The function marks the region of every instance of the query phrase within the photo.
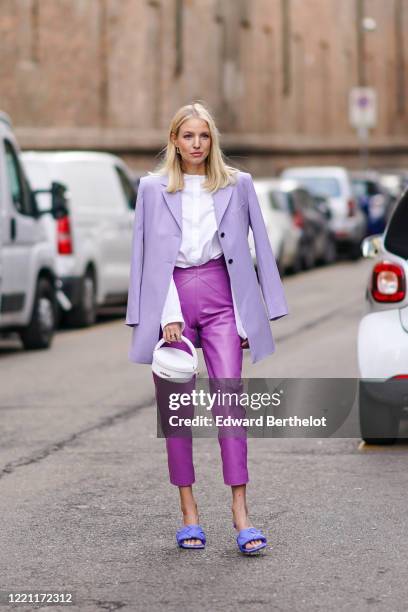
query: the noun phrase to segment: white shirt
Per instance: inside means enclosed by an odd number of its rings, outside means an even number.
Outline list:
[[[218,237],[216,220],[212,195],[201,187],[207,176],[184,174],[184,188],[181,193],[182,203],[182,239],[179,252],[176,259],[175,266],[185,268],[204,264],[211,260],[221,257],[223,253]],[[169,322],[181,322],[183,330],[185,325],[181,310],[177,288],[172,276],[160,323],[163,329]],[[234,311],[238,335],[247,339],[247,335],[243,327],[232,291]]]

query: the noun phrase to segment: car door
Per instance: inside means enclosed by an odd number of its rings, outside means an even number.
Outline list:
[[[39,239],[39,226],[35,217],[35,202],[18,157],[16,148],[10,138],[4,138],[2,144],[4,155],[0,156],[4,159],[5,195],[0,243],[2,244],[3,256],[2,323],[11,322],[16,314],[23,311],[29,288],[32,284],[30,276],[33,270],[31,259],[34,245]]]

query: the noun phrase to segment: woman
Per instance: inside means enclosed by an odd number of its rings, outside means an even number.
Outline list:
[[[130,360],[139,363],[152,363],[153,350],[161,335],[169,344],[187,351],[185,344],[180,342],[182,332],[197,347],[202,348],[210,379],[241,379],[243,348],[249,348],[253,364],[275,351],[269,322],[287,314],[287,307],[276,263],[271,249],[251,176],[225,164],[220,147],[218,131],[208,110],[199,102],[180,108],[171,121],[163,165],[157,173],[141,178],[136,206],[126,324],[133,327]],[[246,436],[224,437],[219,437],[225,485],[231,485],[233,521],[238,533],[237,542],[241,551],[247,555],[266,547],[266,537],[249,522],[246,498],[246,485],[248,481]],[[177,541],[182,548],[205,548],[205,535],[199,524],[197,507],[191,485],[195,482],[191,438],[166,436],[170,482],[179,488],[184,527],[177,532]],[[160,415],[165,415],[169,383],[153,374]],[[253,230],[262,298],[247,239],[249,226]]]

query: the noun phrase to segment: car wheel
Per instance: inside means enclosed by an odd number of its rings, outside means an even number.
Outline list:
[[[334,239],[330,237],[328,237],[324,256],[324,263],[327,265],[331,264],[335,262],[337,258],[337,248],[336,243]]]
[[[301,254],[298,249],[297,251],[292,262],[287,268],[284,272],[291,274],[296,274],[302,271],[302,261]]]
[[[66,321],[69,327],[87,327],[93,325],[96,320],[97,309],[96,302],[96,286],[94,276],[92,272],[88,271],[85,275],[82,280],[81,286],[80,303],[66,314]]]
[[[354,261],[358,260],[361,256],[361,252],[360,243],[354,243],[350,246],[349,251],[349,255],[350,259]]]
[[[302,266],[304,270],[310,270],[316,266],[316,257],[314,252],[311,247],[308,248],[304,250],[302,261]]]
[[[29,350],[42,349],[50,348],[56,325],[56,302],[55,291],[51,282],[46,278],[39,278],[37,285],[32,312],[31,320],[28,326],[18,332],[25,349]]]
[[[359,392],[359,409],[361,436],[366,443],[371,444],[390,445],[394,443],[398,435],[399,423],[399,415],[395,408],[391,407],[386,403],[372,397],[367,391],[365,384],[360,381]]]

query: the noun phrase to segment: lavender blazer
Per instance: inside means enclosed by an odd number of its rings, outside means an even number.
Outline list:
[[[288,310],[279,273],[271,248],[251,175],[244,172],[239,172],[237,183],[220,189],[213,194],[214,205],[219,238],[227,264],[231,284],[240,316],[249,341],[252,364],[274,352],[275,348],[269,322],[287,314]],[[139,186],[133,232],[130,274],[126,319],[126,325],[133,327],[129,360],[138,363],[152,363],[153,350],[159,338],[161,316],[182,238],[182,209],[181,190],[171,194],[166,191],[167,176],[148,175],[142,178]],[[248,243],[248,230],[250,225],[253,231],[259,279],[259,286]],[[200,343],[198,338],[194,346],[200,348]]]

